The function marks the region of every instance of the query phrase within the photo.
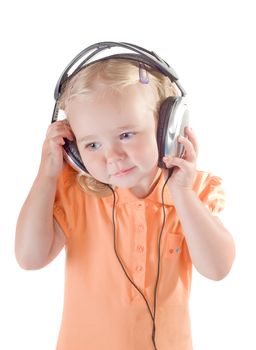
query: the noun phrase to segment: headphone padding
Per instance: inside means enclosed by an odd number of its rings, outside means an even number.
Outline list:
[[[63,145],[64,151],[64,153],[65,157],[69,164],[79,172],[81,171],[84,172],[88,173],[87,169],[85,167],[83,162],[81,158],[75,141],[71,141],[65,138],[64,137],[65,143],[64,147]]]
[[[172,111],[177,102],[177,100],[181,98],[180,97],[174,96],[169,96],[169,97],[165,99],[163,103],[161,105],[159,115],[157,133],[157,142],[159,154],[158,166],[161,168],[165,168],[165,165],[162,159],[165,155],[165,146],[167,130],[169,122],[170,116],[172,115]]]

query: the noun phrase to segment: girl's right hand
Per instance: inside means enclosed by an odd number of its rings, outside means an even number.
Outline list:
[[[57,121],[53,123],[48,127],[45,140],[43,144],[40,167],[38,172],[42,175],[50,178],[57,179],[58,175],[59,175],[63,168],[64,163],[63,158],[63,147],[61,147],[65,144],[64,137],[71,141],[75,138],[70,126],[66,119],[65,120]]]

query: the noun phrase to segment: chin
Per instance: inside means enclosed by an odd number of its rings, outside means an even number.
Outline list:
[[[138,185],[138,179],[134,179],[135,178],[131,179],[115,179],[111,181],[111,185],[121,188],[125,189],[126,188],[130,188],[135,186]]]

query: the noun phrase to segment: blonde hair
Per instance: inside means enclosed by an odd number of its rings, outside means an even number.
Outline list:
[[[125,59],[116,59],[112,58],[96,62],[82,69],[70,79],[67,82],[63,87],[59,101],[59,108],[64,111],[68,119],[68,107],[71,99],[79,95],[89,95],[101,84],[114,91],[119,92],[126,87],[140,82],[140,63],[136,61]],[[149,84],[152,88],[154,93],[157,97],[155,106],[152,106],[153,110],[158,118],[161,103],[169,96],[179,96],[180,92],[177,88],[175,84],[171,82],[169,78],[150,66],[143,64],[143,75],[147,75],[149,79]],[[109,186],[97,180],[90,175],[82,171],[77,176],[77,180],[82,189],[86,192],[94,194],[101,197],[109,196],[111,192]]]

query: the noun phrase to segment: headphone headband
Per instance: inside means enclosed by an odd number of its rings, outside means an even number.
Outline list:
[[[100,42],[92,45],[83,50],[70,62],[61,75],[59,79],[55,88],[54,95],[55,100],[58,99],[60,94],[62,85],[72,76],[76,74],[83,68],[84,68],[89,61],[99,53],[104,50],[109,49],[113,47],[122,47],[126,49],[131,50],[137,54],[127,54],[127,53],[109,56],[104,57],[103,59],[108,59],[113,57],[120,58],[126,58],[131,59],[145,63],[155,68],[160,71],[170,79],[171,81],[176,83],[182,94],[182,96],[186,95],[185,91],[179,83],[178,80],[178,76],[174,69],[169,66],[169,64],[162,59],[155,53],[152,50],[151,52],[139,46],[133,44],[122,42]],[[73,67],[82,57],[86,56],[81,63],[77,66],[73,72],[69,76],[68,74]],[[94,63],[94,61],[89,63]]]

